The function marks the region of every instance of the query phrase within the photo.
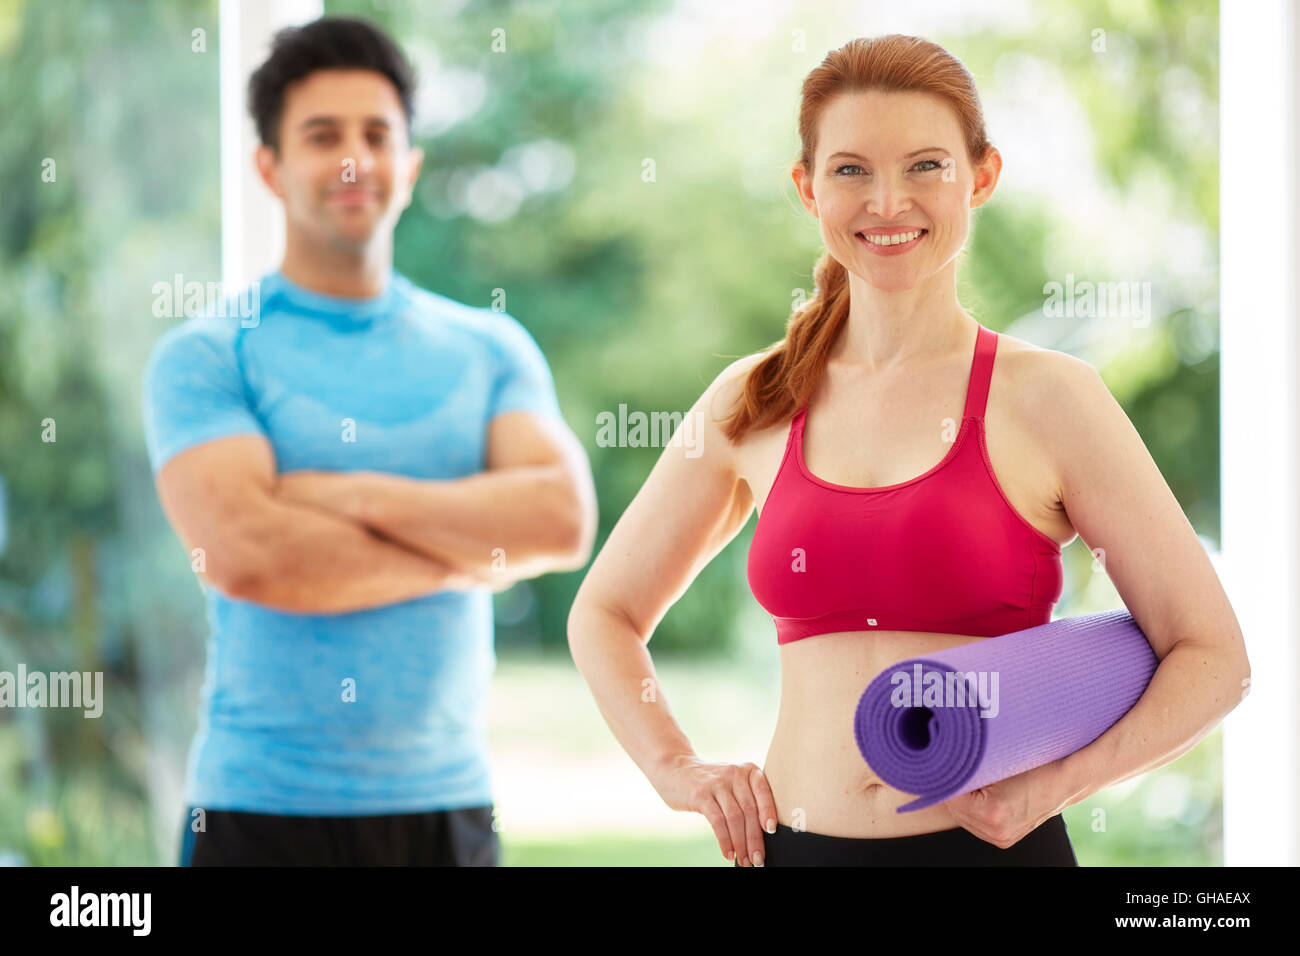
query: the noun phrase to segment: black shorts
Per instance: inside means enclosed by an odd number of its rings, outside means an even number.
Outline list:
[[[208,809],[199,819],[190,807],[186,815],[180,854],[180,866],[499,866],[500,849],[498,835],[493,826],[493,806],[485,806],[392,815],[350,816],[295,816]],[[194,820],[203,819],[203,831],[194,832]]]
[[[764,833],[764,866],[1078,866],[1062,814],[1049,818],[1010,847],[1003,849],[981,839],[963,827],[901,837],[873,838],[847,838],[794,830],[779,823],[775,834]]]

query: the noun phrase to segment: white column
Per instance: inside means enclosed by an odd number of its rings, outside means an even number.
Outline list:
[[[222,252],[223,286],[231,294],[280,264],[284,247],[283,214],[278,202],[257,175],[252,155],[259,144],[256,129],[247,110],[247,84],[249,76],[267,56],[274,33],[282,27],[308,22],[322,15],[322,0],[221,0],[219,15],[220,53]]]
[[[1261,0],[1250,4],[1221,3],[1221,388],[1222,508],[1225,585],[1244,632],[1252,670],[1251,693],[1223,723],[1225,865],[1298,865],[1300,856],[1300,619],[1296,592],[1300,579],[1297,465],[1300,425],[1296,383],[1300,365],[1296,324],[1300,293],[1300,124],[1300,16],[1292,0]]]

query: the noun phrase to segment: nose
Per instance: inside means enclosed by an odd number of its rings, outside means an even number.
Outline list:
[[[359,137],[354,153],[357,159],[358,170],[363,173],[368,173],[375,167],[375,158],[374,153],[366,137],[363,135]]]
[[[345,144],[346,151],[345,156],[354,159],[358,175],[363,176],[369,173],[374,169],[376,162],[374,151],[364,131],[349,136]]]
[[[867,212],[883,220],[892,220],[910,208],[910,195],[906,185],[888,177],[880,176],[868,188],[866,199]]]

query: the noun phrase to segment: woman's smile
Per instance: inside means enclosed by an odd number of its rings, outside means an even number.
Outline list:
[[[894,256],[904,254],[917,246],[929,232],[924,229],[898,229],[894,230],[872,230],[855,234],[858,242],[867,247],[873,254],[883,256]]]

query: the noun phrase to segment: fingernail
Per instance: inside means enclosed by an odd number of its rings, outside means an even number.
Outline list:
[[[762,859],[762,855],[760,851],[755,851],[752,858],[754,866],[759,867],[763,866]]]
[[[735,861],[735,853],[733,849],[732,851],[728,851],[727,855],[727,859],[733,862]]]
[[[776,820],[769,818],[766,823],[765,830],[770,834],[774,834],[776,831]]]

